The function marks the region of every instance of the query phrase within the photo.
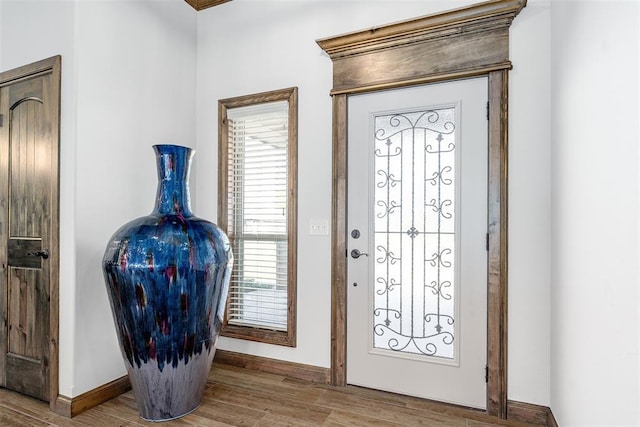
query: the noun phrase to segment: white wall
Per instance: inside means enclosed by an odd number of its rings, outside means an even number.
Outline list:
[[[44,1],[0,0],[0,70],[5,71],[56,55],[62,54],[60,178],[60,287],[59,384],[61,392],[67,396],[73,384],[74,340],[75,311],[74,307],[75,281],[75,223],[76,117],[76,87],[75,22],[76,4],[71,1]]]
[[[550,127],[549,123],[550,93],[550,10],[549,1],[530,1],[513,22],[510,35],[510,53],[513,69],[509,75],[509,205],[508,278],[508,395],[510,399],[548,406],[550,382],[550,240]]]
[[[196,12],[185,2],[174,0],[87,1],[1,0],[0,5],[0,62],[2,71],[58,54],[63,56],[62,81],[60,255],[60,394],[73,397],[126,374],[118,346],[101,270],[102,255],[110,235],[126,221],[151,213],[156,187],[155,157],[151,146],[160,142],[195,146],[195,126]]]
[[[331,61],[315,43],[317,39],[431,13],[475,2],[409,1],[268,1],[236,0],[198,13],[198,101],[197,148],[211,167],[198,169],[197,213],[203,217],[216,218],[217,99],[294,86],[299,86],[299,156],[298,345],[295,349],[230,339],[221,339],[220,348],[325,367],[330,367],[330,236],[309,236],[309,219],[331,219],[331,101],[329,96],[332,74]],[[529,1],[529,5],[513,23],[511,51],[515,65],[510,86],[512,101],[510,113],[511,126],[510,215],[510,236],[509,347],[509,398],[548,406],[549,394],[549,193],[549,14],[548,1]]]
[[[149,214],[153,210],[157,181],[153,144],[174,144],[195,146],[195,116],[196,12],[183,1],[164,0],[160,1],[99,1],[78,3],[78,92],[77,103],[78,113],[76,195],[76,239],[77,257],[75,307],[76,323],[74,357],[75,381],[72,392],[74,396],[126,374],[118,345],[101,269],[102,256],[108,240],[118,227],[132,219]]]
[[[640,12],[638,2],[612,1],[552,2],[552,9],[552,200],[552,308],[551,405],[558,423],[563,426],[640,426],[639,353],[639,199],[639,75]]]

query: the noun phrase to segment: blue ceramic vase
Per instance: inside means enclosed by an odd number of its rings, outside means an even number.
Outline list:
[[[150,215],[133,220],[116,231],[107,246],[103,260],[103,270],[121,350],[141,417],[152,422],[177,418],[190,413],[201,403],[223,318],[233,258],[228,238],[217,225],[194,216],[191,211],[188,184],[188,176],[193,152],[190,148],[171,145],[155,145],[159,181],[155,208]]]

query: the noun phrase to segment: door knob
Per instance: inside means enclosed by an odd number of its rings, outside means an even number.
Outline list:
[[[351,256],[353,259],[357,259],[362,256],[368,256],[368,254],[367,253],[363,253],[361,252],[357,249],[353,249],[351,252]]]
[[[49,253],[48,249],[44,249],[34,252],[28,252],[27,255],[30,256],[35,256],[40,257],[43,259],[48,259],[49,257]]]

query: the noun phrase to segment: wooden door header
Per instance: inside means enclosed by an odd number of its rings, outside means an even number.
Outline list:
[[[383,26],[318,40],[318,45],[332,58],[334,69],[332,94],[362,92],[483,74],[502,69],[510,69],[509,52],[509,28],[513,20],[526,4],[526,0],[491,0],[473,5]]]

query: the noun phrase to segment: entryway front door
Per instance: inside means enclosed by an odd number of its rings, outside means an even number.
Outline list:
[[[24,76],[15,78],[0,87],[0,321],[0,386],[8,388],[46,401],[57,396],[50,396],[50,301],[52,297],[50,288],[51,264],[57,230],[57,222],[58,148],[58,88],[52,71],[34,72],[27,65]]]
[[[485,77],[349,96],[348,101],[348,214],[347,383],[484,409],[486,405],[487,271],[487,101],[488,83]]]

